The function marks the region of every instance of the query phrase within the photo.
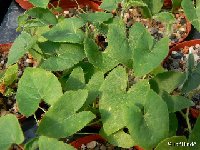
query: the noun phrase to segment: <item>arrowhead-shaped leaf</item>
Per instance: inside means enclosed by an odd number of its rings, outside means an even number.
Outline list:
[[[75,18],[67,18],[58,23],[57,25],[51,28],[51,30],[43,34],[44,37],[49,40],[55,42],[63,42],[76,43],[80,43],[82,42],[84,37],[84,33],[80,28],[84,25],[84,21],[82,19],[73,17]]]
[[[160,93],[164,90],[164,91],[168,91],[166,92],[170,93],[175,89],[184,83],[186,76],[186,74],[184,73],[171,71],[167,71],[169,72],[166,72],[158,74],[154,78],[150,80],[151,87],[155,92]]]
[[[106,72],[110,70],[116,66],[119,62],[113,58],[109,56],[108,55],[106,52],[100,52],[98,47],[96,43],[91,39],[88,37],[86,37],[84,41],[84,47],[85,53],[90,63],[94,65],[97,68],[103,72]]]
[[[187,18],[198,31],[200,31],[200,12],[199,14],[200,10],[200,5],[196,5],[198,6],[195,8],[193,2],[188,0],[183,0],[181,4],[185,14]]]
[[[29,0],[29,3],[30,1],[33,5],[37,7],[46,8],[49,2],[49,0]]]
[[[162,7],[163,7],[163,4],[164,0],[143,0],[143,2],[144,2],[148,5],[148,9],[150,9],[150,10],[152,14],[152,15],[160,12]]]
[[[129,39],[130,47],[133,53],[133,67],[135,75],[139,77],[144,76],[144,75],[149,73],[153,70],[158,66],[159,66],[166,56],[167,56],[169,48],[168,47],[169,40],[168,38],[164,38],[159,41],[155,44],[154,43],[154,39],[141,23],[135,23],[131,29],[130,28],[130,32]]]
[[[15,40],[9,52],[7,65],[12,65],[12,64],[17,62],[26,52],[28,52],[29,49],[35,44],[36,40],[29,34],[25,32],[22,32]]]
[[[131,57],[131,52],[129,47],[128,40],[126,34],[126,28],[124,23],[121,19],[117,18],[113,21],[113,23],[109,25],[107,37],[108,45],[105,51],[109,56],[115,59],[120,63],[122,63],[128,66],[130,66],[132,62]]]
[[[76,113],[83,105],[85,102],[88,95],[88,94],[87,90],[80,90],[76,91],[67,91],[50,109],[45,115],[41,121],[39,125],[38,132],[40,135],[44,135],[50,137],[59,138],[63,138],[71,135],[82,129],[85,126],[91,121],[95,118],[95,115],[90,112],[86,111]]]
[[[68,69],[69,69],[75,65],[76,64],[80,62],[78,61],[82,61],[85,56],[84,51],[82,46],[75,44],[62,44],[59,49],[57,56],[54,56],[50,57],[41,64],[41,67],[47,70],[54,71],[62,71]]]
[[[38,8],[33,8],[27,11],[26,10],[26,14],[27,14],[33,18],[38,19],[40,22],[45,24],[46,25],[56,25],[57,23],[58,22],[56,17],[50,10],[42,8],[36,7]]]
[[[139,105],[139,100],[137,99],[138,104],[133,106],[130,105],[130,107],[127,111],[126,120],[127,118],[127,125],[130,134],[135,143],[146,149],[155,147],[160,141],[168,136],[169,128],[169,118],[167,106],[163,101],[156,93],[151,90],[152,91],[149,91],[146,97],[143,96],[139,98],[145,101],[144,105]],[[137,95],[137,92],[134,94]],[[155,106],[160,106],[158,107]]]
[[[109,136],[110,135],[123,128],[126,124],[124,120],[124,117],[121,117],[125,108],[124,108],[126,100],[125,97],[125,92],[127,85],[127,75],[125,69],[121,67],[119,67],[110,72],[108,76],[103,83],[101,87],[102,94],[99,103],[99,107],[103,124],[103,127],[105,134]]]
[[[8,150],[12,144],[21,144],[24,140],[23,132],[22,132],[21,128],[17,119],[14,115],[8,115],[4,116],[1,116],[0,119],[0,149],[3,150]]]
[[[39,141],[39,149],[42,150],[48,150],[46,149],[51,150],[75,150],[75,148],[74,148],[70,145],[66,144],[61,141],[58,141],[57,139],[45,137],[46,136],[40,136]]]
[[[16,97],[20,112],[25,115],[28,116],[32,115],[37,109],[41,100],[43,99],[46,102],[51,105],[55,103],[62,94],[62,90],[61,85],[56,77],[50,72],[37,68],[27,68],[25,71],[18,84],[18,88]]]
[[[192,106],[194,106],[194,104],[191,100],[186,98],[182,96],[172,96],[168,94],[168,93],[164,91],[162,95],[163,100],[165,101],[168,106],[168,109],[169,113],[174,112],[181,111],[183,109],[188,108]]]

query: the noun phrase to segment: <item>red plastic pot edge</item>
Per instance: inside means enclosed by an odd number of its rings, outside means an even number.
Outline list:
[[[7,43],[3,44],[0,44],[0,50],[1,54],[3,52],[8,52],[12,45],[12,43]]]
[[[84,5],[88,5],[95,11],[100,11],[101,9],[100,10],[99,5],[102,3],[98,2],[95,2],[91,0],[80,0],[79,4],[80,4],[81,7],[84,7]],[[76,2],[73,2],[65,0],[61,0],[60,3],[60,7],[64,8],[62,9],[65,10],[69,10],[67,9],[72,8],[77,7],[77,6]],[[34,7],[28,0],[15,0],[22,8],[26,10],[30,9]],[[53,7],[51,6],[53,5],[54,7],[58,5],[57,1],[56,0],[52,0],[51,4],[49,4],[49,8]]]
[[[171,48],[168,54],[168,55],[163,62],[165,62],[168,58],[170,54],[171,56],[172,51],[178,51],[180,49],[185,47],[186,46],[191,47],[189,46],[193,46],[197,44],[200,44],[200,39],[198,40],[197,38],[196,40],[192,40],[183,42],[178,44]],[[192,115],[194,118],[198,118],[198,117],[200,114],[200,110],[194,109],[195,108],[190,108],[190,111]]]
[[[91,134],[93,135],[89,135],[78,139],[70,143],[73,147],[77,149],[81,147],[83,145],[81,144],[86,144],[92,141],[106,142],[107,141],[98,134]],[[138,146],[134,146],[134,148],[136,148],[138,150],[144,150]]]
[[[163,63],[168,59],[169,55],[171,55],[172,51],[177,51],[181,48],[184,48],[186,46],[191,47],[189,46],[194,46],[196,44],[200,44],[200,38],[199,40],[197,39],[195,40],[185,41],[177,44],[170,48],[169,52],[167,56],[164,60]]]

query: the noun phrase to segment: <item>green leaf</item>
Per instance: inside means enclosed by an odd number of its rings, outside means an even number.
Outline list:
[[[164,91],[162,95],[163,100],[165,101],[168,106],[168,109],[169,113],[180,111],[183,109],[188,108],[192,106],[194,106],[194,104],[191,100],[186,98],[182,96],[172,96],[168,94],[168,93]]]
[[[99,89],[101,85],[104,80],[104,74],[102,72],[98,72],[94,73],[94,74],[89,81],[89,82],[87,85],[85,82],[84,73],[82,69],[80,68],[75,68],[72,72],[68,79],[66,83],[66,89],[69,90],[87,89],[88,91],[88,97],[85,103],[86,106],[93,103],[93,102],[100,93]]]
[[[84,73],[82,69],[80,68],[75,68],[75,70],[74,68],[72,72],[69,77],[69,78],[66,83],[66,89],[69,90],[73,90],[75,91],[79,89],[84,89],[86,85],[85,84]]]
[[[120,63],[122,63],[128,66],[132,63],[131,56],[131,52],[129,47],[128,40],[126,36],[126,30],[124,22],[120,19],[119,18],[115,19],[113,23],[109,25],[109,27],[107,37],[108,45],[105,51],[109,56],[115,59]]]
[[[127,81],[128,81],[126,72],[124,68],[122,67],[117,67],[109,73],[109,74],[106,78],[101,87],[102,94],[99,103],[99,108],[101,115],[103,125],[103,129],[104,129],[106,135],[108,135],[108,136],[125,127],[126,123],[124,120],[123,114],[125,107],[126,100],[125,93],[127,85]]]
[[[31,2],[34,6],[43,8],[47,8],[47,6],[49,2],[49,0],[29,0],[29,2]]]
[[[82,107],[85,102],[88,95],[88,94],[87,90],[80,90],[76,91],[69,91],[64,94],[49,110],[45,115],[41,121],[37,132],[41,135],[44,135],[50,137],[58,138],[62,138],[73,135],[75,133],[80,130],[96,117],[95,116],[95,115],[90,112],[85,111],[77,113],[76,112]]]
[[[93,40],[88,37],[86,37],[84,41],[84,47],[85,53],[90,63],[94,65],[94,67],[98,68],[100,70],[105,73],[106,72],[110,70],[115,67],[118,63],[116,59],[115,61],[112,57],[108,56],[108,54],[103,52],[100,52],[98,47],[96,43],[93,41],[95,40]]]
[[[167,24],[171,24],[175,22],[176,20],[173,14],[168,12],[161,12],[152,17],[154,18],[154,19]]]
[[[97,12],[93,13],[87,13],[78,15],[86,22],[95,23],[102,23],[109,20],[109,19],[113,17],[114,16],[110,13],[100,12]]]
[[[174,11],[181,7],[182,0],[172,0],[172,11]]]
[[[84,51],[82,46],[75,44],[62,44],[59,49],[57,53],[59,54],[57,56],[53,56],[45,60],[41,65],[41,67],[47,70],[54,71],[62,71],[68,69],[69,69],[75,65],[76,64],[77,64],[85,58],[85,56]]]
[[[111,11],[117,9],[118,5],[118,3],[119,3],[123,0],[105,0],[101,3],[100,8],[101,8],[105,10]]]
[[[182,92],[185,93],[187,93],[197,88],[198,88],[198,87],[200,84],[200,63],[195,67],[197,68],[192,68],[192,63],[190,66],[189,64],[188,72],[188,76],[182,88]]]
[[[168,136],[169,128],[169,119],[167,105],[163,101],[156,93],[151,90],[152,91],[149,91],[146,97],[143,96],[139,99],[143,99],[145,103],[140,105],[138,99],[134,100],[138,102],[138,103],[139,104],[130,106],[128,110],[127,108],[127,115],[125,116],[127,121],[127,126],[129,130],[129,132],[136,145],[139,145],[144,148],[148,149],[155,147],[160,141]],[[137,92],[134,94],[137,95]],[[155,106],[160,106],[158,107]]]
[[[21,128],[17,119],[14,115],[9,115],[11,114],[5,116],[1,116],[0,119],[0,149],[3,150],[8,150],[12,144],[21,144],[24,140],[23,132],[22,132]]]
[[[34,138],[27,142],[25,145],[24,149],[27,150],[37,150],[35,149],[39,148],[38,139],[39,141],[38,137],[36,138]]]
[[[178,121],[175,113],[170,113],[169,116],[169,133],[168,137],[175,136],[178,128]]]
[[[152,14],[152,15],[156,14],[160,12],[162,7],[163,7],[164,0],[143,0],[143,2],[145,2],[148,6],[148,7],[150,10]]]
[[[53,42],[49,41],[45,41],[45,42],[38,43],[39,48],[41,49],[42,53],[49,56],[56,55],[58,52],[60,47],[60,43]]]
[[[58,23],[58,24],[50,29],[51,30],[43,34],[44,37],[49,40],[55,42],[63,42],[76,43],[80,43],[82,42],[84,37],[84,33],[80,28],[84,25],[84,21],[82,19],[73,17],[75,18],[67,18]]]
[[[147,7],[147,4],[145,3],[141,0],[127,0],[127,2],[125,2],[125,8],[132,7],[141,7],[139,6]]]
[[[16,64],[14,65],[8,67],[8,68],[1,79],[0,82],[4,82],[2,83],[5,84],[7,86],[11,85],[17,78],[18,72],[18,65]]]
[[[200,130],[200,117],[197,118],[199,119],[197,119],[194,127],[191,134],[189,136],[188,142],[190,143],[194,142],[193,143],[195,142],[197,144],[194,144],[194,147],[191,147],[191,150],[193,149],[198,150],[200,149],[200,134],[199,136]]]
[[[176,143],[180,144],[178,143],[183,142],[187,142],[187,141],[186,137],[182,136],[172,136],[174,137],[167,138],[162,141],[156,146],[155,150],[186,150],[189,148],[187,147],[181,146],[177,146]]]
[[[103,73],[99,71],[99,72],[94,73],[94,74],[89,81],[87,85],[86,83],[86,89],[89,91],[87,101],[86,99],[85,105],[88,105],[93,103],[100,94],[100,88],[104,80],[104,75]]]
[[[75,148],[68,144],[63,143],[62,141],[58,141],[57,139],[50,138],[43,136],[42,135],[39,139],[39,149],[42,150],[48,150],[46,149],[51,150],[75,150]]]
[[[130,135],[126,133],[122,130],[119,131],[115,133],[108,136],[105,134],[103,130],[100,131],[100,132],[103,137],[108,140],[109,143],[115,146],[117,146],[123,148],[129,148],[134,147],[132,146],[136,144],[134,142]]]
[[[133,67],[135,75],[139,77],[143,76],[148,73],[149,73],[153,70],[158,66],[159,66],[166,56],[167,56],[169,48],[168,47],[169,40],[168,38],[164,38],[159,41],[155,44],[154,43],[154,39],[141,23],[135,23],[130,30],[129,40],[130,46],[130,48],[133,53]]]
[[[22,32],[15,40],[9,52],[7,65],[12,65],[12,64],[17,62],[26,52],[28,52],[29,49],[34,45],[36,41],[34,37],[33,37],[29,34],[25,32]]]
[[[35,18],[42,22],[43,23],[47,25],[56,25],[58,21],[57,20],[56,16],[48,9],[40,8],[36,7],[38,8],[33,8],[27,11],[26,10],[26,14],[27,14],[33,18]]]
[[[195,8],[192,1],[188,0],[183,0],[181,4],[185,14],[187,18],[195,28],[199,31],[200,31],[200,14],[199,16],[200,9],[200,5],[196,5],[198,6]]]
[[[152,79],[150,80],[151,88],[158,93],[161,93],[162,91],[163,90],[168,92],[169,93],[170,93],[175,89],[181,85],[182,85],[186,77],[186,74],[185,73],[169,71],[167,72],[161,73],[156,76]]]
[[[55,103],[62,94],[62,90],[61,85],[56,77],[52,73],[39,68],[26,68],[26,69],[18,84],[18,88],[16,97],[19,108],[19,111],[26,116],[29,116],[33,114],[37,109],[41,100],[43,100],[49,104],[52,105]]]

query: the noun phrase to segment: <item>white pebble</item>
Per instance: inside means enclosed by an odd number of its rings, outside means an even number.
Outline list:
[[[92,149],[95,148],[97,143],[95,142],[97,141],[93,141],[89,143],[88,142],[86,146],[88,146],[86,147]]]
[[[178,30],[182,31],[185,31],[185,28],[181,28]]]
[[[196,44],[195,47],[198,48],[200,47],[200,44]]]
[[[194,48],[192,47],[189,48],[189,53],[192,53],[194,50]]]

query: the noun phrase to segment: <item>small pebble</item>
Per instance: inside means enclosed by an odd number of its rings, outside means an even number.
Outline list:
[[[89,143],[87,143],[86,147],[92,149],[96,147],[97,143],[96,141],[92,141]]]

